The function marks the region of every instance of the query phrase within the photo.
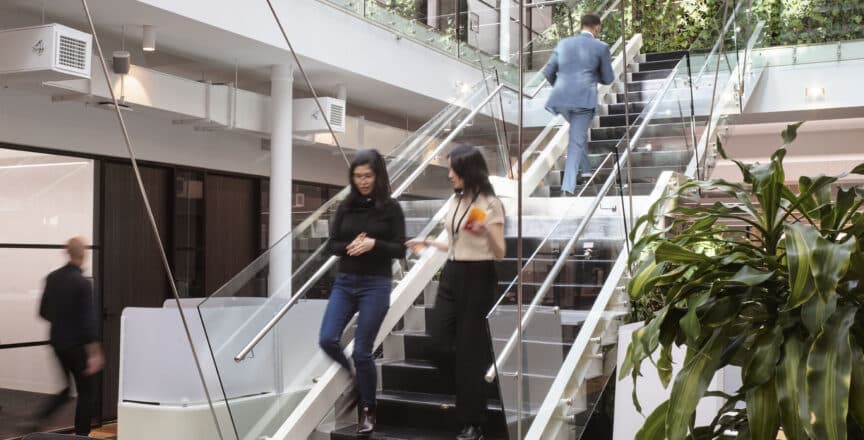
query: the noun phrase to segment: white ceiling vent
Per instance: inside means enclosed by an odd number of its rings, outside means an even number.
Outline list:
[[[46,25],[6,30],[0,31],[0,76],[7,80],[34,82],[54,81],[81,78],[89,79],[91,74],[92,44],[91,35],[76,30],[59,24]]]
[[[307,99],[298,99],[293,101],[293,131],[296,133],[309,133],[328,132],[328,128],[314,99],[309,98]],[[336,98],[326,97],[321,97],[319,100],[334,132],[345,133],[346,111],[345,101]]]

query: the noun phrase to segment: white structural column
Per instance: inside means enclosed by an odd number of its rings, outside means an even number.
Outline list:
[[[511,4],[511,0],[502,0],[500,4],[499,29],[499,58],[505,62],[510,62],[510,26]]]
[[[292,160],[293,148],[292,144],[293,128],[293,79],[294,67],[290,65],[276,65],[271,67],[271,111],[272,115],[269,204],[269,244],[271,248],[270,265],[270,295],[290,296],[292,248],[291,238],[284,238],[292,230],[292,206],[293,202],[292,177]],[[277,248],[272,247],[282,240]]]

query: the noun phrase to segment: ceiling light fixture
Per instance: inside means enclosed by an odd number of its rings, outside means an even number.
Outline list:
[[[156,50],[156,40],[155,27],[151,25],[144,25],[143,27],[142,50],[146,52],[152,52]]]

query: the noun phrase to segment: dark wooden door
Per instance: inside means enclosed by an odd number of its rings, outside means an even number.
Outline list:
[[[116,419],[119,378],[120,316],[124,307],[159,307],[170,294],[170,289],[155,237],[131,166],[126,164],[105,162],[102,175],[102,223],[104,233],[102,237],[103,339],[106,361],[102,384],[102,420]],[[141,174],[163,243],[167,243],[170,220],[171,182],[171,170],[151,167],[140,167]]]
[[[208,174],[205,180],[205,291],[207,296],[211,294],[250,263],[258,254],[258,234],[260,226],[259,203],[260,195],[256,179]]]

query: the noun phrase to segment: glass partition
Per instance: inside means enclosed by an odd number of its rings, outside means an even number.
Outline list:
[[[274,433],[332,363],[319,348],[317,336],[338,259],[327,248],[330,217],[349,189],[346,188],[197,307],[238,438],[256,438]],[[507,168],[502,163],[500,131],[503,123],[496,116],[497,97],[503,88],[493,83],[480,83],[386,156],[394,195],[405,207],[408,236],[426,236],[441,231],[440,219],[434,215],[452,194],[447,175],[447,154],[454,145],[467,144],[481,148],[494,175],[506,175]],[[272,386],[258,392],[262,397],[250,403],[250,391],[244,384],[250,375],[258,377],[273,377]],[[397,284],[402,273],[410,269],[417,257],[409,254],[407,264],[393,270]],[[351,340],[351,330],[345,334],[346,342]]]

